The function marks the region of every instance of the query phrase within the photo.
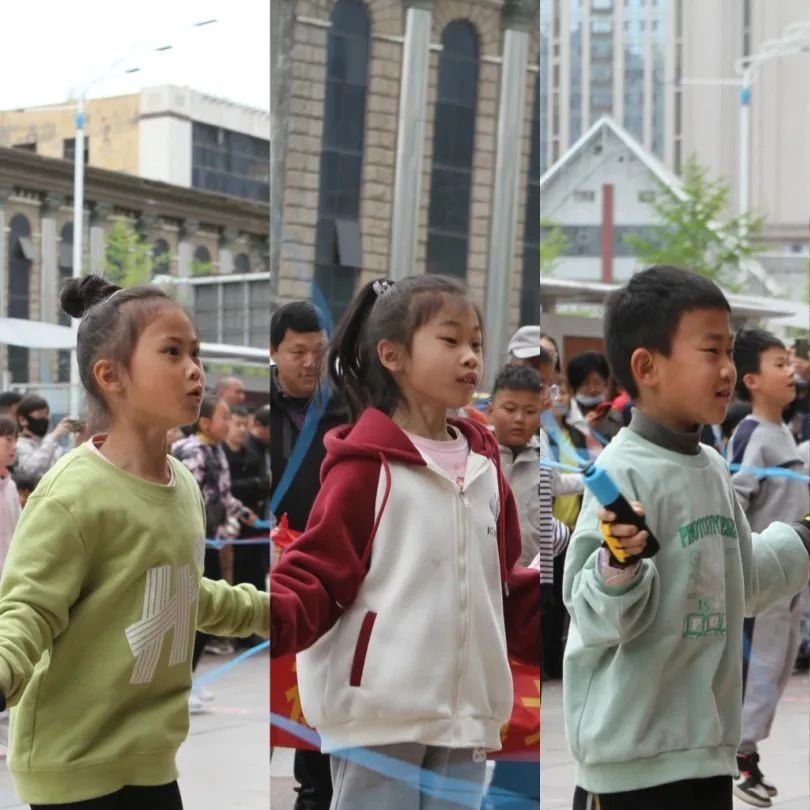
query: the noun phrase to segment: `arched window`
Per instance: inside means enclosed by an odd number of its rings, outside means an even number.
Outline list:
[[[439,61],[438,90],[435,115],[427,249],[427,272],[466,278],[470,219],[470,209],[478,83],[479,44],[475,28],[467,20],[457,20],[446,25],[442,37],[442,50]]]
[[[333,9],[327,45],[327,59],[323,134],[320,167],[320,182],[316,248],[315,281],[336,319],[341,314],[353,296],[356,278],[362,263],[362,243],[359,223],[370,43],[370,24],[365,4],[360,0],[338,0]]]
[[[192,275],[196,276],[201,275],[209,275],[212,271],[211,253],[204,245],[198,245],[195,250],[192,265]]]
[[[239,274],[248,273],[250,272],[250,260],[248,254],[244,253],[239,253],[234,258],[234,272]]]
[[[10,220],[8,248],[9,253],[8,306],[8,317],[28,319],[30,315],[30,275],[32,263],[35,256],[29,220],[23,215],[18,213]],[[29,382],[28,362],[29,354],[28,348],[8,345],[8,363],[12,382]]]
[[[59,285],[57,293],[57,308],[59,324],[65,326],[71,326],[71,317],[62,311],[59,301],[64,284],[73,276],[73,222],[68,222],[62,228],[60,233],[59,254],[59,266],[58,270],[59,280]],[[71,352],[67,350],[58,350],[57,355],[57,375],[56,382],[61,383],[70,383],[70,368]]]
[[[540,315],[540,225],[540,96],[541,74],[538,73],[535,80],[535,90],[531,128],[531,142],[527,182],[524,239],[524,253],[522,273],[520,318],[521,325],[538,323]]]
[[[169,254],[169,246],[166,240],[159,238],[154,241],[151,251],[152,261],[152,277],[160,275],[168,275],[170,271],[169,264],[170,257]]]

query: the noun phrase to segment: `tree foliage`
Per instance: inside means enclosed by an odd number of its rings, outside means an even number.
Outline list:
[[[724,179],[709,179],[707,169],[701,166],[693,156],[684,165],[682,174],[684,198],[680,199],[668,189],[662,189],[651,204],[658,217],[658,224],[649,229],[649,236],[629,235],[624,238],[639,261],[645,265],[668,264],[690,269],[733,291],[740,290],[746,262],[754,258],[758,251],[754,243],[762,228],[762,219],[748,214],[730,219],[723,220],[729,196],[729,185]]]
[[[131,287],[149,282],[155,263],[150,245],[144,242],[140,234],[125,219],[116,219],[106,233],[105,264],[105,275],[110,282],[123,287]]]
[[[553,274],[559,262],[559,257],[564,254],[569,245],[568,239],[559,226],[547,220],[541,220],[541,232],[546,229],[546,235],[540,240],[540,274],[548,276]]]

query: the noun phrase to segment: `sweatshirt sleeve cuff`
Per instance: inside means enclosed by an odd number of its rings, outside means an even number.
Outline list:
[[[599,549],[597,561],[597,569],[600,577],[605,586],[610,587],[625,585],[634,579],[640,567],[640,560],[632,565],[625,568],[617,568],[610,565],[610,553],[605,547]]]

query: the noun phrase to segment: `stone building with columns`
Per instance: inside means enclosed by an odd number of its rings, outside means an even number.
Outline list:
[[[271,276],[278,302],[311,296],[314,281],[335,316],[340,314],[361,284],[378,277],[398,278],[426,272],[454,275],[465,280],[475,301],[486,310],[488,355],[501,355],[510,329],[539,318],[539,267],[538,0],[296,0],[285,76],[273,76],[277,90],[270,104],[274,151],[271,163],[271,190],[276,188],[273,236],[281,250],[271,250]]]
[[[104,273],[107,231],[116,220],[126,220],[152,249],[155,275],[174,277],[178,297],[193,310],[202,341],[266,348],[269,328],[269,292],[267,260],[268,204],[138,178],[132,175],[90,167],[85,170],[85,204],[82,271]],[[68,319],[59,310],[59,292],[62,282],[73,275],[73,163],[0,146],[0,316],[68,325]],[[69,352],[33,351],[17,346],[0,346],[0,367],[17,384],[65,383],[69,382]],[[207,276],[193,277],[194,267],[207,268]]]

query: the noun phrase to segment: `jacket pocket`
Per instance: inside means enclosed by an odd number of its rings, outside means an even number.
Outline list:
[[[365,664],[371,633],[377,616],[376,612],[368,611],[365,615],[359,632],[352,664],[350,675],[350,686],[355,687],[360,687]]]

